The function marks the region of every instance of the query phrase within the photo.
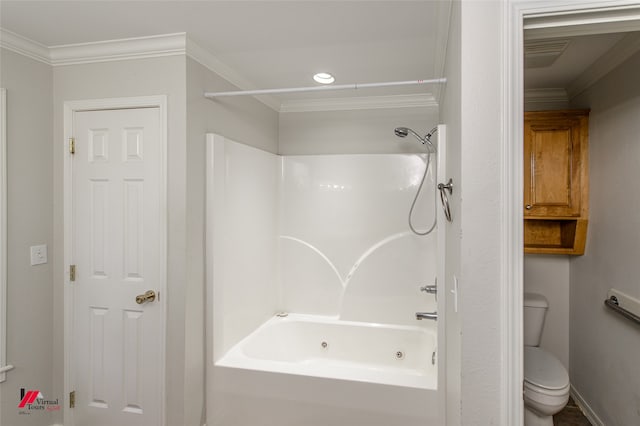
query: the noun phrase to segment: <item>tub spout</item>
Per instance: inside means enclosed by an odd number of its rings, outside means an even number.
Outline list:
[[[416,314],[416,318],[417,320],[428,319],[436,321],[438,317],[438,316],[437,312],[417,312]]]

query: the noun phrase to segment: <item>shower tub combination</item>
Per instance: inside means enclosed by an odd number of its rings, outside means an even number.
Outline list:
[[[247,216],[237,228],[219,217],[223,202],[228,207],[233,191],[230,155],[239,156],[236,151],[265,158],[266,163],[283,168],[280,158],[272,163],[271,154],[253,153],[254,148],[236,147],[233,142],[212,135],[209,139],[209,169],[224,167],[216,176],[213,170],[208,170],[208,218],[220,226],[208,223],[207,248],[216,258],[208,262],[208,322],[213,325],[207,336],[210,360],[207,379],[208,425],[349,426],[364,424],[372,426],[440,424],[443,398],[438,392],[439,365],[437,347],[439,323],[432,321],[415,321],[415,311],[420,302],[406,308],[406,318],[400,309],[396,319],[377,321],[380,308],[373,312],[359,306],[350,309],[354,299],[366,301],[367,294],[379,292],[376,297],[386,294],[382,290],[362,285],[352,275],[359,269],[374,268],[379,261],[374,259],[368,267],[362,257],[343,279],[337,267],[324,255],[324,261],[331,266],[327,276],[337,275],[335,311],[327,301],[316,306],[309,303],[321,297],[310,294],[311,301],[300,302],[297,296],[286,297],[287,287],[278,289],[275,277],[279,274],[269,264],[279,259],[257,259],[241,250],[247,241],[229,245],[230,237],[262,240],[267,253],[271,241],[256,234],[267,228],[266,224],[282,218],[281,212],[248,230]],[[248,262],[253,257],[257,268],[265,267],[254,277],[239,278],[229,264]],[[309,294],[326,281],[320,266],[299,259],[294,262],[311,269],[321,284],[314,283],[302,289]],[[430,296],[420,293],[417,281],[414,293],[406,292],[411,299],[424,300]],[[249,182],[266,182],[271,178],[246,177],[247,170],[237,171]],[[401,238],[410,248],[423,243],[407,235]],[[244,206],[240,210],[244,212],[267,211],[264,206]],[[259,277],[273,273],[274,277],[255,284]],[[234,248],[244,260],[229,257]],[[280,279],[286,281],[292,272],[280,272]],[[260,168],[248,161],[247,167],[253,171]],[[272,247],[286,254],[279,242]],[[234,210],[229,216],[236,218],[239,210]],[[397,277],[400,282],[408,280],[401,274]],[[377,301],[372,298],[368,304],[373,307]],[[218,144],[217,159],[214,147],[216,140]],[[290,312],[277,312],[283,306]],[[359,294],[358,286],[367,289]],[[436,310],[435,299],[431,307]]]
[[[332,318],[310,315],[290,314],[285,317],[275,316],[229,350],[214,366],[214,389],[219,399],[214,424],[261,425],[359,425],[424,425],[428,419],[437,419],[437,384],[436,337],[433,330],[409,326],[394,326],[337,320]],[[265,419],[265,413],[274,413],[273,417]]]

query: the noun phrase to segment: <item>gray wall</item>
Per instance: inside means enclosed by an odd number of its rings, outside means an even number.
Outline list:
[[[186,394],[185,365],[190,349],[185,344],[186,289],[188,285],[187,268],[187,198],[185,189],[187,184],[186,101],[186,58],[182,56],[167,57],[55,67],[53,71],[54,110],[54,140],[63,144],[63,106],[65,101],[104,98],[157,95],[168,94],[168,241],[167,300],[166,409],[168,425],[182,425],[192,409],[197,412],[202,403],[199,393]],[[63,236],[63,149],[56,149],[53,154],[54,228],[54,301],[54,384],[57,394],[63,394],[63,285],[64,281]],[[61,417],[56,420],[61,423]]]
[[[55,365],[52,357],[54,337],[58,331],[51,320],[53,313],[52,257],[53,229],[52,208],[53,204],[52,163],[52,72],[50,66],[3,49],[0,49],[0,87],[7,88],[7,116],[8,252],[7,355],[7,360],[16,367],[6,375],[7,380],[0,384],[0,425],[49,425],[52,421],[50,413],[34,413],[30,415],[18,415],[19,388],[39,389],[47,399],[61,397],[63,393],[54,391],[52,384],[52,371]],[[49,263],[30,267],[29,245],[47,244],[49,251]]]
[[[185,380],[188,384],[185,388],[200,391],[187,393],[184,398],[192,399],[194,395],[205,395],[206,364],[205,351],[205,255],[204,251],[205,237],[205,134],[211,132],[216,133],[232,139],[273,153],[277,153],[278,141],[278,116],[276,112],[251,97],[227,98],[223,100],[210,101],[202,96],[205,91],[232,90],[236,88],[194,60],[188,58],[186,64],[187,109],[187,206],[187,271],[188,277],[184,304],[189,307],[185,312],[185,347],[190,348],[185,357]],[[204,410],[204,400],[198,398],[198,403],[185,413],[185,425],[203,424],[206,420]]]
[[[394,128],[402,126],[411,128],[421,135],[425,134],[438,124],[438,107],[418,107],[414,108],[380,109],[364,110],[281,113],[279,121],[279,154],[287,155],[324,154],[391,153],[424,152],[422,145],[410,136],[405,139],[397,138],[393,132]]]
[[[239,90],[231,84],[189,57],[187,63],[187,101],[190,142],[190,146],[196,144],[201,151],[193,153],[201,156],[196,160],[201,163],[204,171],[204,135],[208,132],[214,132],[229,139],[273,153],[277,153],[279,133],[278,126],[278,113],[250,96],[229,97],[210,100],[203,97],[204,91],[216,91]]]
[[[584,256],[573,259],[570,265],[570,375],[573,386],[602,421],[609,426],[640,425],[640,370],[637,365],[640,349],[640,327],[605,308],[603,304],[608,289],[613,287],[640,299],[640,263],[637,258],[640,251],[640,192],[637,187],[640,180],[640,54],[631,58],[592,87],[573,102],[573,107],[590,107],[590,220],[588,234],[588,249]]]
[[[544,255],[530,254],[524,256],[524,291],[542,294],[547,298],[549,305],[545,321],[540,347],[557,357],[568,370],[569,366],[569,293],[570,265],[569,256],[561,255]]]
[[[204,417],[204,392],[186,392],[186,389],[204,389],[204,134],[215,132],[272,152],[278,152],[278,114],[250,97],[223,103],[210,102],[202,97],[203,91],[234,88],[196,62],[183,56],[68,66],[54,68],[2,49],[2,86],[8,89],[8,162],[9,200],[8,358],[16,367],[0,387],[2,406],[0,424],[45,425],[62,422],[62,412],[18,417],[16,406],[20,387],[39,389],[47,396],[63,398],[64,319],[63,292],[64,275],[63,252],[63,146],[63,107],[64,101],[168,94],[168,199],[169,209],[168,258],[167,378],[166,399],[167,424],[199,425]],[[49,245],[49,264],[35,267],[29,266],[29,246],[42,243]]]

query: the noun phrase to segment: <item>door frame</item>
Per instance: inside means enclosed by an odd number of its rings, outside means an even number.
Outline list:
[[[7,105],[6,98],[7,92],[5,88],[0,88],[0,369],[5,369],[0,374],[0,384],[6,380],[6,372],[10,370],[7,364],[6,329],[7,323],[7,214],[7,164],[6,159],[7,131]]]
[[[509,0],[502,31],[504,52],[502,64],[503,82],[502,110],[506,112],[503,124],[503,153],[502,158],[503,184],[501,190],[506,209],[502,228],[503,240],[503,297],[501,302],[502,320],[502,357],[507,369],[502,384],[503,391],[501,425],[523,425],[524,408],[522,399],[523,363],[523,231],[522,191],[523,185],[523,146],[513,141],[521,141],[523,136],[524,92],[523,76],[524,34],[525,28],[540,31],[576,30],[575,35],[585,31],[593,33],[599,29],[613,30],[627,28],[640,22],[640,3],[631,3],[626,0],[566,0],[550,2],[531,0]]]
[[[63,423],[68,426],[73,426],[75,422],[72,410],[67,406],[68,398],[75,372],[71,363],[71,352],[73,348],[73,316],[74,312],[73,293],[69,278],[69,266],[72,261],[72,198],[73,180],[71,154],[69,150],[69,140],[73,135],[74,117],[77,112],[122,109],[159,108],[160,162],[160,204],[166,208],[160,208],[160,239],[161,243],[160,252],[160,262],[167,266],[167,132],[167,96],[163,95],[134,97],[64,101],[63,132],[64,137],[58,149],[64,150],[63,176],[63,185],[64,225],[63,233],[64,257],[63,262],[64,280],[64,372]],[[161,375],[161,411],[162,425],[166,424],[165,402],[166,394],[166,296],[158,299],[162,311],[161,330],[161,344],[162,348],[161,361],[162,368]],[[160,270],[160,281],[157,286],[159,293],[167,295],[167,272],[166,267]]]

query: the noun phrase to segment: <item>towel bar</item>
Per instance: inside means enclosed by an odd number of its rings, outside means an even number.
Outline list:
[[[622,315],[626,318],[631,320],[639,324],[640,324],[640,316],[637,315],[620,306],[617,298],[614,294],[604,301],[605,305],[610,308]]]
[[[5,373],[13,369],[15,367],[12,365],[6,365],[2,367],[0,367],[0,383],[4,382],[6,379],[6,375]]]

